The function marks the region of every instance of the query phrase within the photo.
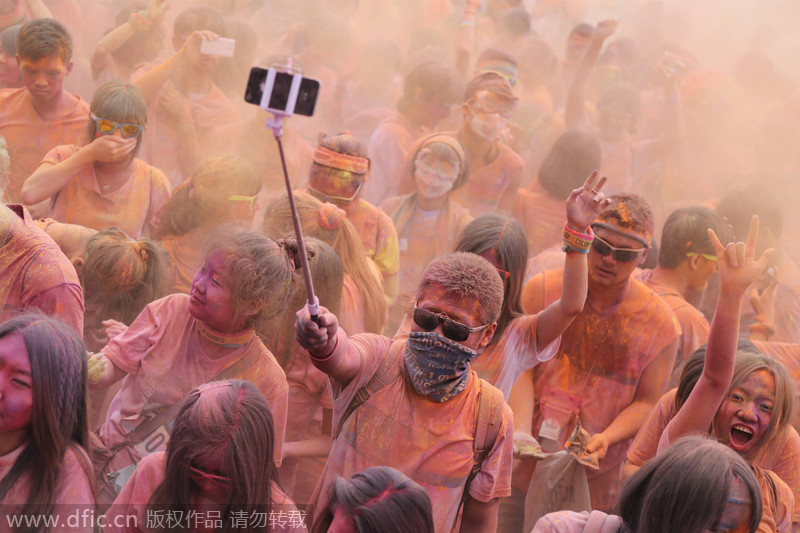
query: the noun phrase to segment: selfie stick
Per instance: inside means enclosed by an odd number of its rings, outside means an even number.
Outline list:
[[[295,202],[292,187],[288,173],[281,140],[283,132],[283,120],[293,114],[296,100],[300,85],[301,77],[295,76],[290,92],[287,108],[285,112],[278,111],[268,108],[269,94],[264,93],[261,100],[260,107],[270,112],[273,116],[267,119],[266,124],[267,128],[271,129],[277,142],[292,217],[307,294],[308,309],[312,320],[319,325],[319,300],[315,295],[300,221]],[[274,77],[276,71],[270,70],[268,76]],[[291,62],[286,66],[291,69]],[[271,86],[269,78],[266,82]]]

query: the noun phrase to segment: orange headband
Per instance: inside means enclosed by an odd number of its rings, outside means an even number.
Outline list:
[[[313,162],[320,165],[336,169],[348,171],[357,174],[364,174],[368,171],[371,161],[367,158],[342,154],[321,146],[317,146],[313,158]]]

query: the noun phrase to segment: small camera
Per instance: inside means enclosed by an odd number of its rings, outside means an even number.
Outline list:
[[[228,38],[219,38],[214,40],[202,39],[200,50],[201,54],[218,56],[223,57],[233,57],[235,48],[235,40]]]
[[[290,115],[297,114],[307,116],[313,115],[320,87],[320,83],[316,80],[302,77],[302,75],[283,72],[273,68],[264,69],[259,67],[252,67],[244,97],[246,102],[259,106],[263,109],[282,115]]]

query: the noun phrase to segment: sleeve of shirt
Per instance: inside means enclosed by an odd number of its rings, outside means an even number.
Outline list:
[[[793,494],[795,503],[800,501],[800,437],[795,429],[790,426],[787,430],[787,437],[778,457],[773,465],[762,465],[772,471],[785,482]],[[792,522],[800,522],[800,505],[794,505],[792,512]],[[760,466],[762,466],[760,462],[757,462]]]
[[[777,496],[775,522],[778,533],[792,533],[792,513],[794,505],[794,497],[790,488],[783,480],[773,472],[767,470],[766,475],[770,476],[775,484]]]
[[[670,419],[668,405],[669,401],[674,401],[674,395],[668,393],[663,396],[656,405],[635,437],[627,453],[627,459],[630,464],[640,467],[643,466],[656,455],[659,441],[664,430]]]
[[[275,461],[277,468],[282,464],[282,447],[285,439],[285,435],[288,411],[288,401],[289,391],[285,376],[281,380],[275,379],[273,387],[265,396],[272,410],[274,429],[274,435]]]
[[[151,495],[157,486],[163,481],[166,456],[166,452],[159,452],[143,458],[130,478],[118,495],[106,514],[106,526],[103,530],[109,533],[137,533],[145,530],[145,511]]]
[[[84,304],[82,290],[80,286],[73,283],[66,282],[38,293],[25,304],[25,308],[38,308],[47,315],[57,319],[71,327],[83,339],[83,326]]]
[[[511,496],[511,470],[513,455],[513,414],[508,404],[504,402],[504,408],[501,426],[498,436],[492,449],[482,463],[480,470],[472,481],[468,490],[471,497],[478,501],[487,502],[495,498]]]
[[[162,300],[150,304],[144,309],[125,332],[111,339],[101,351],[116,366],[129,374],[137,374],[143,357],[151,346],[150,336],[159,326],[156,316],[156,307],[164,301]]]
[[[170,185],[167,177],[161,170],[151,167],[150,171],[152,175],[150,195],[150,204],[145,223],[144,231],[145,235],[152,235],[154,219],[163,206],[170,199]]]

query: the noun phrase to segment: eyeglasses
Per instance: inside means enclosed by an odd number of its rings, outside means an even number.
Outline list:
[[[259,195],[252,196],[232,195],[228,197],[228,201],[238,201],[249,202],[249,206],[251,210],[255,210],[257,200]]]
[[[718,262],[718,258],[716,255],[697,252],[689,252],[684,255],[687,257],[691,257],[697,255],[698,255],[709,261]]]
[[[97,117],[94,113],[91,113],[91,118],[96,122],[96,131],[104,135],[111,135],[119,128],[124,138],[137,138],[143,128],[141,125],[130,123],[118,123],[114,121]]]
[[[455,321],[445,314],[439,313],[435,313],[416,307],[415,306],[413,314],[413,320],[419,327],[426,331],[432,331],[442,324],[442,334],[449,339],[458,342],[462,342],[468,339],[471,334],[475,332],[480,331],[488,327],[488,324],[472,328],[464,324]]]
[[[497,95],[488,91],[478,91],[472,101],[472,108],[476,111],[488,114],[495,114],[507,119],[512,117],[516,111],[517,107],[517,102]]]
[[[210,473],[193,466],[189,466],[188,469],[190,478],[196,483],[200,485],[207,481],[219,488],[230,488],[230,479],[227,477]]]
[[[648,249],[645,247],[636,249],[626,248],[618,248],[611,245],[600,237],[595,233],[592,243],[592,248],[602,256],[608,256],[609,254],[613,254],[613,258],[617,261],[622,262],[630,262],[636,260],[644,250]]]

